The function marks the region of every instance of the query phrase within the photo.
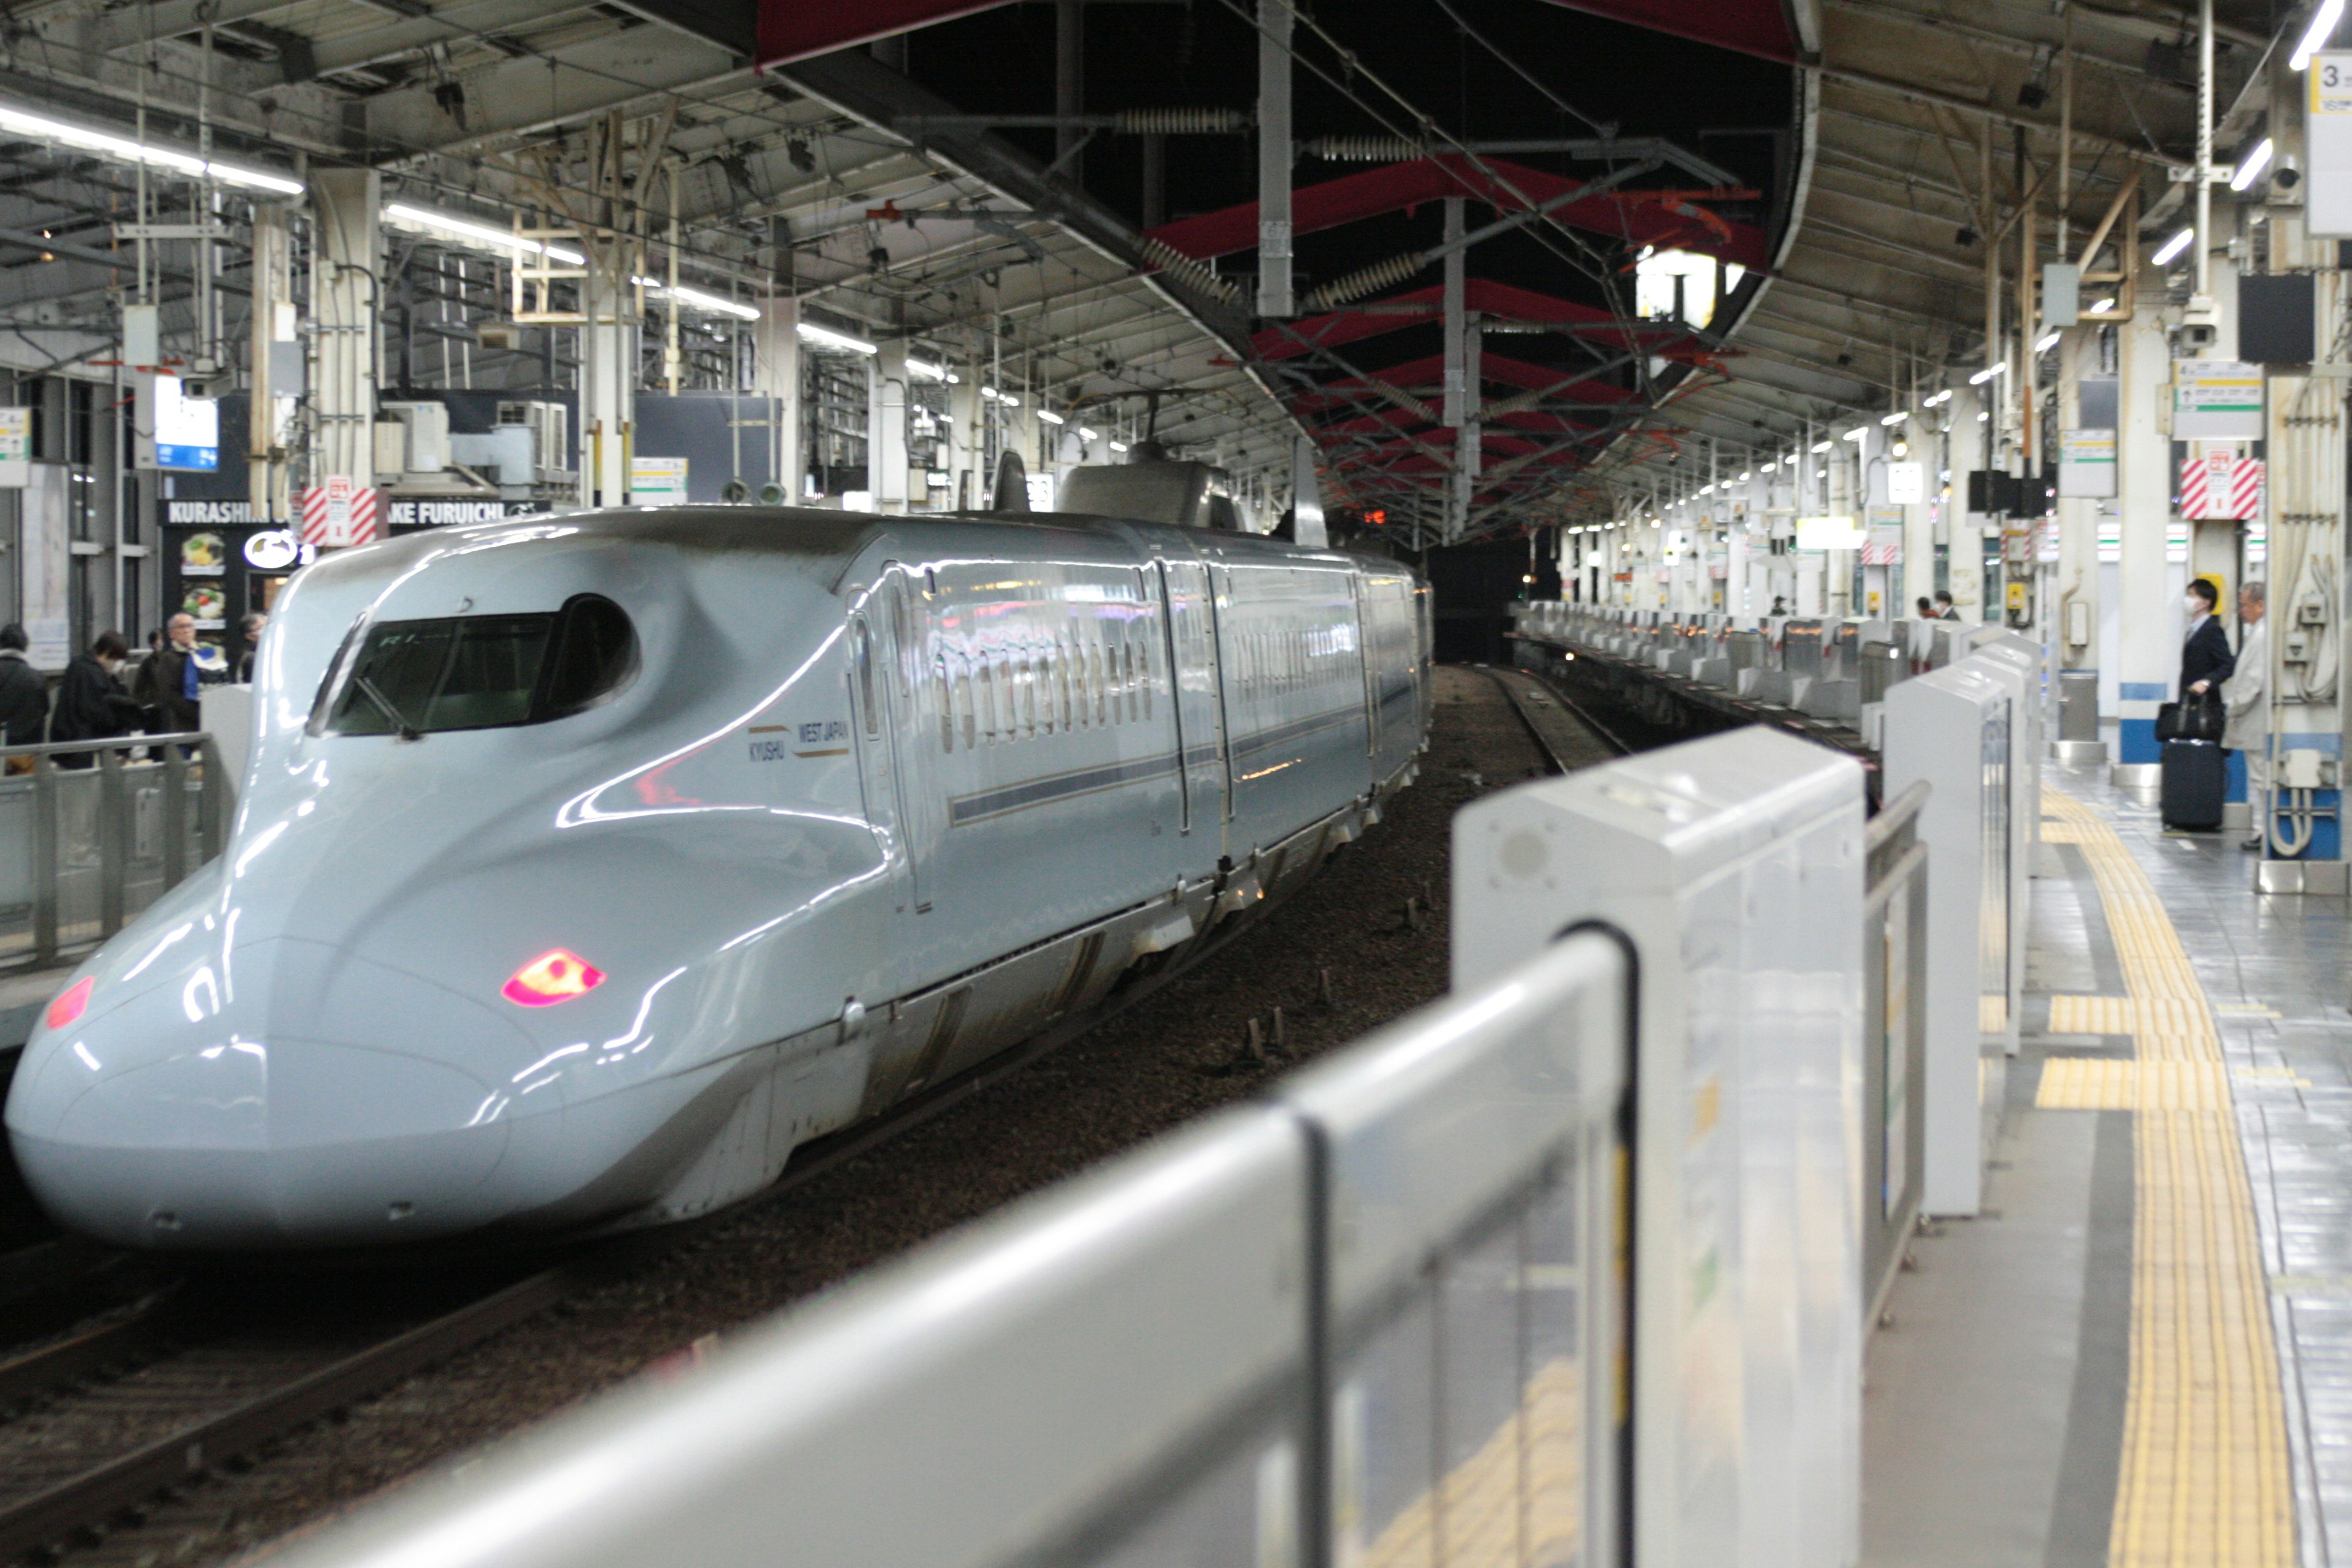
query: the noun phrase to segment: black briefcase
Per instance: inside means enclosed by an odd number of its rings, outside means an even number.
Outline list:
[[[2220,742],[2226,729],[2226,710],[2216,693],[2210,690],[2202,694],[2192,695],[2181,701],[2161,703],[2156,721],[2156,738],[2161,742],[2181,740]]]

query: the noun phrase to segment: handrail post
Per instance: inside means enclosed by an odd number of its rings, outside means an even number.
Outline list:
[[[162,837],[162,889],[167,891],[184,879],[187,870],[187,818],[186,797],[189,780],[188,762],[181,747],[164,748],[163,795],[160,815]]]
[[[235,808],[235,787],[229,778],[223,757],[213,736],[208,731],[198,739],[199,754],[204,765],[203,779],[198,804],[201,863],[207,863],[224,851],[227,826]]]
[[[114,934],[123,924],[125,895],[125,860],[129,846],[126,805],[130,797],[123,773],[122,752],[119,746],[108,745],[100,749],[100,786],[98,805],[99,868],[100,892],[100,928],[101,939]]]
[[[32,879],[34,965],[44,968],[55,962],[58,944],[59,866],[58,795],[54,760],[47,752],[35,753],[33,808],[34,816]]]

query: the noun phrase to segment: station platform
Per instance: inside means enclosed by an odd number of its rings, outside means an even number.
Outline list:
[[[2020,1054],[2009,1063],[2004,1119],[1980,1215],[1927,1224],[1873,1335],[1865,1376],[1864,1563],[1877,1565],[2318,1564],[2352,1551],[2352,930],[2341,900],[2257,895],[2240,834],[2182,837],[2163,830],[2154,805],[2108,785],[2103,768],[2046,768]]]

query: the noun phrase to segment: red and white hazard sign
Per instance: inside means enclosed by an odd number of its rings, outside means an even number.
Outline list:
[[[374,488],[358,485],[348,476],[329,476],[324,482],[303,492],[301,503],[301,539],[307,543],[324,548],[337,548],[366,543],[383,536],[379,493]]]
[[[2188,519],[2252,519],[2260,515],[2265,467],[2261,460],[2219,453],[2190,457],[2184,461],[2180,489],[2179,515]]]

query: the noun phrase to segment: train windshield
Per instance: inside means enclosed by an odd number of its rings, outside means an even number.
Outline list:
[[[349,735],[425,733],[539,723],[577,713],[616,691],[634,671],[637,656],[632,623],[617,605],[598,595],[582,594],[556,612],[448,617],[376,623],[366,633],[338,687],[331,673],[320,705],[332,698],[332,710],[312,726],[315,732]]]

